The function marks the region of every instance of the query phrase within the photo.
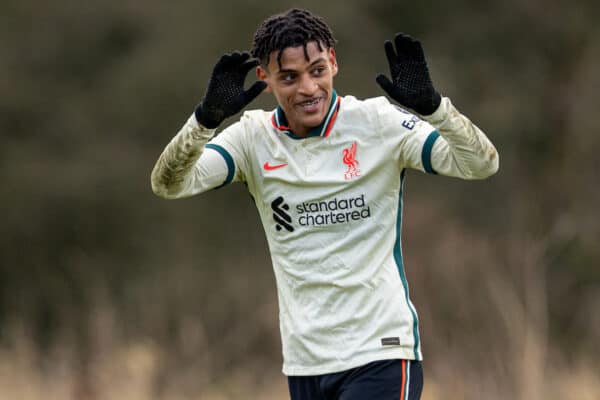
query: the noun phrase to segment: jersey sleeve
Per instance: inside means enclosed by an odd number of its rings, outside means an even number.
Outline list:
[[[244,180],[244,168],[246,164],[242,142],[244,134],[243,125],[238,121],[213,138],[215,130],[210,130],[198,124],[193,114],[177,134],[166,147],[156,163],[151,175],[151,182],[154,193],[161,197],[171,199],[187,197],[224,186],[232,182]]]
[[[485,134],[465,116],[460,113],[452,104],[449,98],[443,98],[439,108],[432,115],[424,117],[439,132],[440,140],[436,140],[432,145],[430,157],[432,169],[440,174],[467,179],[482,179],[494,174],[499,170],[499,156],[495,147]]]
[[[378,121],[386,142],[392,144],[394,155],[399,164],[400,168],[410,168],[433,174],[438,174],[466,179],[480,179],[490,176],[498,170],[498,156],[496,150],[484,133],[469,120],[455,109],[448,98],[443,98],[440,106],[436,112],[424,119],[390,103],[386,99],[380,100],[377,109]]]

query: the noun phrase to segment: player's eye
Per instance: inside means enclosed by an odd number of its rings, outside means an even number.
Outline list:
[[[291,73],[287,73],[280,76],[280,80],[286,83],[289,83],[294,81],[295,77],[295,75]]]
[[[316,76],[321,76],[325,71],[325,67],[321,67],[323,66],[319,67],[318,67],[313,70],[313,75]]]

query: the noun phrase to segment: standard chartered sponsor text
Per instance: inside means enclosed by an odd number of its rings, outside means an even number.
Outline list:
[[[304,202],[296,205],[296,211],[299,216],[298,223],[303,226],[317,226],[346,223],[363,219],[370,218],[371,214],[370,208],[365,201],[365,195],[361,194],[360,196],[347,198],[338,199],[337,197],[330,200]]]

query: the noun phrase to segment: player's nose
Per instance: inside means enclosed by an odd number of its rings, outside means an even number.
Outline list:
[[[314,80],[313,78],[308,75],[304,75],[300,77],[299,88],[299,92],[304,95],[309,96],[311,96],[315,94],[318,89],[318,86]]]

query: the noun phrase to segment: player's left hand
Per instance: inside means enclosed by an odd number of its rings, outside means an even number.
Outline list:
[[[411,109],[422,115],[430,115],[440,106],[441,96],[433,86],[429,73],[423,50],[419,41],[404,33],[397,33],[394,39],[395,47],[388,39],[384,44],[385,50],[389,64],[392,80],[383,74],[379,74],[376,78],[377,82],[387,94],[401,105]]]

